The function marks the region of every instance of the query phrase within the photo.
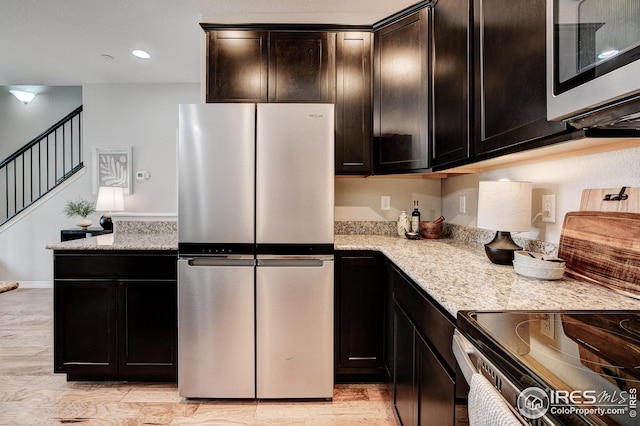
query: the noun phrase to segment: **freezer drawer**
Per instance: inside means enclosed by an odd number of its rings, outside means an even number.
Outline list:
[[[287,258],[259,259],[256,274],[257,379],[257,398],[332,398],[334,381],[333,362],[333,349],[334,263],[332,255],[322,259],[293,259]]]
[[[179,334],[178,357],[178,384],[180,396],[198,398],[255,398],[254,273],[255,267],[253,258],[229,260],[212,258],[196,258],[178,260],[178,322]]]

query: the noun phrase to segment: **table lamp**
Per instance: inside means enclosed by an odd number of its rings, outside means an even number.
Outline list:
[[[529,231],[531,224],[531,212],[532,184],[528,182],[506,181],[480,181],[479,186],[477,227],[497,231],[493,240],[485,245],[485,252],[492,263],[507,265],[512,264],[515,251],[522,250],[513,240],[510,233]]]
[[[112,230],[113,228],[111,213],[115,211],[124,211],[124,203],[123,188],[117,187],[100,187],[96,204],[96,210],[109,212],[102,215],[100,219],[100,225],[106,230]]]

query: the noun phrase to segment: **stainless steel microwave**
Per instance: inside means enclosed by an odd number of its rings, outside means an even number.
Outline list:
[[[549,120],[565,120],[577,128],[600,127],[614,127],[640,129],[640,0],[547,0],[547,115]]]

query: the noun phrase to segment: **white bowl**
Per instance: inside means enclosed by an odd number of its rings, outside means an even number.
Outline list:
[[[514,262],[516,261],[523,265],[527,265],[534,266],[552,268],[564,268],[566,262],[562,259],[556,257],[545,255],[540,253],[536,253],[525,251],[516,251],[514,254]]]
[[[550,267],[527,265],[529,264],[523,264],[514,258],[513,264],[515,272],[524,277],[547,280],[557,280],[563,277],[565,270],[565,263],[556,263],[556,266]],[[552,264],[556,262],[548,262]]]

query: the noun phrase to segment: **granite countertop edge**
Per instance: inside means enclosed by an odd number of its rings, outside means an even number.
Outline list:
[[[450,314],[455,318],[458,311],[467,310],[640,310],[640,300],[626,296],[600,286],[575,280],[566,276],[560,280],[536,280],[517,275],[511,265],[497,265],[490,262],[483,250],[453,239],[415,240],[392,236],[370,235],[335,235],[335,250],[366,250],[379,251],[388,258]],[[99,236],[47,245],[47,249],[61,251],[121,251],[125,250],[176,251],[178,247],[177,233],[125,233]]]
[[[49,244],[46,249],[57,251],[178,251],[178,238],[176,233],[119,233],[117,234],[109,234]]]
[[[481,248],[473,247],[458,240],[448,239],[428,239],[414,240],[398,237],[367,235],[335,235],[335,250],[374,250],[382,253],[455,318],[458,311],[469,310],[640,310],[640,300],[616,292],[598,285],[579,281],[565,276],[559,280],[537,280],[518,275],[511,265],[498,265],[491,263]]]

